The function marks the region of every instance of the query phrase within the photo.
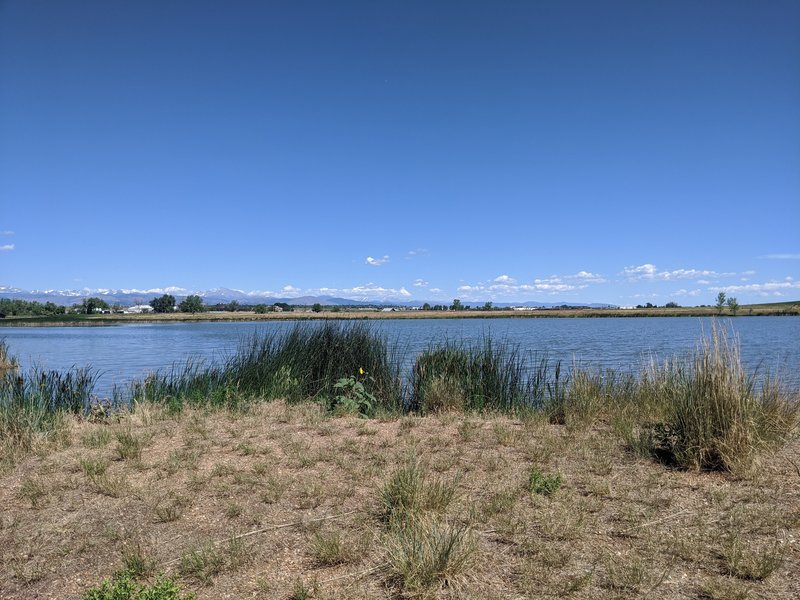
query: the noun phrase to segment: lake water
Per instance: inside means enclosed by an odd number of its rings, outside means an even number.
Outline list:
[[[709,318],[628,318],[579,318],[419,319],[374,321],[368,324],[401,348],[406,361],[410,363],[414,355],[432,343],[448,340],[480,341],[486,334],[518,345],[523,352],[585,366],[628,370],[637,369],[652,356],[660,360],[689,353],[695,348],[703,332],[710,333],[712,324]],[[108,396],[114,384],[122,384],[156,370],[184,364],[190,358],[211,362],[219,361],[235,352],[241,341],[255,333],[288,329],[294,325],[290,322],[262,321],[254,322],[129,324],[105,327],[0,327],[0,339],[5,339],[11,353],[19,358],[23,369],[35,365],[43,368],[61,370],[76,366],[91,366],[101,374],[96,393]],[[777,317],[740,317],[720,321],[725,326],[734,329],[740,340],[742,360],[749,369],[778,373],[791,388],[800,389],[800,316]]]

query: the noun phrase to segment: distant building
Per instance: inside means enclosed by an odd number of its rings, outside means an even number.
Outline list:
[[[153,312],[153,308],[150,305],[141,304],[135,305],[124,309],[123,314],[137,314],[148,313]]]

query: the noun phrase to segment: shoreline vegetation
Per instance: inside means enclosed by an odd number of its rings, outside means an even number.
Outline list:
[[[467,318],[602,318],[625,317],[706,317],[729,316],[800,316],[800,301],[737,306],[735,315],[727,308],[722,309],[712,306],[691,307],[609,308],[582,308],[490,309],[474,308],[466,310],[434,310],[361,308],[324,306],[315,311],[312,307],[295,306],[293,311],[261,313],[242,307],[234,311],[227,310],[194,312],[177,312],[134,314],[61,314],[34,316],[24,315],[7,315],[0,320],[0,326],[105,326],[138,323],[181,322],[241,322],[275,320],[284,321],[329,320],[419,319],[442,318],[450,319]]]
[[[331,321],[318,328],[299,323],[287,333],[253,336],[223,365],[208,367],[191,363],[149,375],[103,400],[93,395],[94,373],[87,369],[21,372],[0,341],[0,449],[0,531],[0,594],[3,598],[64,597],[98,600],[141,597],[156,600],[231,597],[284,598],[477,598],[538,597],[783,598],[800,596],[800,390],[785,390],[775,376],[743,370],[737,337],[716,322],[700,339],[694,354],[643,366],[639,373],[597,372],[532,358],[489,336],[477,344],[451,342],[430,346],[404,374],[398,352],[366,322]]]

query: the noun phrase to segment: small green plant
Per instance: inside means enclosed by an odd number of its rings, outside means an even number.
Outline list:
[[[549,496],[555,493],[560,487],[562,482],[560,474],[548,475],[542,473],[538,468],[534,467],[531,471],[529,478],[528,489],[532,493]]]
[[[366,374],[362,367],[359,371],[360,379],[355,376],[351,376],[339,379],[334,385],[334,390],[340,393],[334,397],[334,410],[339,410],[351,413],[356,413],[360,416],[365,417],[372,413],[376,404],[375,396],[368,391],[364,385],[364,381],[374,381],[371,377]]]
[[[88,590],[82,595],[82,600],[194,600],[195,596],[192,592],[182,593],[177,583],[172,579],[161,576],[151,585],[138,585],[131,574],[127,572],[117,573],[113,578],[103,581],[101,585]]]

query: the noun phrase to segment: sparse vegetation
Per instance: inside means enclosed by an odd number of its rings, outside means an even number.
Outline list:
[[[573,594],[589,598],[644,595],[663,598],[790,597],[800,595],[800,561],[791,543],[800,533],[797,458],[798,394],[784,391],[775,379],[743,372],[735,339],[714,328],[693,354],[635,374],[589,371],[526,359],[496,344],[464,349],[453,345],[429,349],[405,392],[385,341],[338,327],[317,338],[304,331],[293,337],[251,341],[242,353],[216,369],[193,369],[140,382],[132,410],[119,409],[97,423],[90,419],[92,377],[15,373],[0,381],[4,430],[25,432],[3,440],[0,528],[4,541],[0,586],[4,598],[63,597],[155,599],[237,597],[549,597]],[[363,386],[376,400],[370,421],[334,408],[337,380],[362,377],[359,366],[376,378]],[[352,338],[361,346],[344,360],[339,344]]]

